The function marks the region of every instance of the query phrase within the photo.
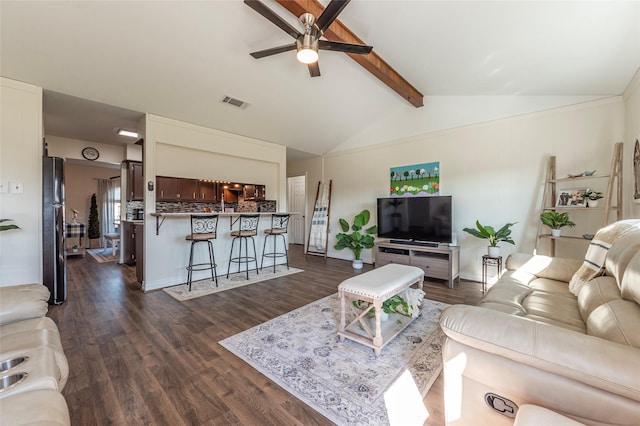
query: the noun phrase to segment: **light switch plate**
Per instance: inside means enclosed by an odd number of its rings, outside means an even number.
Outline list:
[[[10,192],[14,194],[19,194],[23,193],[23,182],[10,182]]]
[[[8,193],[9,191],[9,182],[7,181],[0,181],[0,193]]]

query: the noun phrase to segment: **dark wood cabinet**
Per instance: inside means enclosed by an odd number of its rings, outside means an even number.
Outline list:
[[[247,201],[252,201],[256,199],[256,186],[252,184],[245,184],[243,188],[244,196],[244,200]]]
[[[132,227],[134,228],[135,242],[135,251],[134,255],[136,266],[136,277],[138,282],[142,284],[143,282],[143,246],[144,224],[136,224]]]
[[[177,199],[180,201],[198,201],[198,180],[196,179],[177,178]]]
[[[140,201],[144,199],[144,186],[143,167],[141,162],[127,161],[127,192],[126,197],[127,201]]]
[[[123,250],[124,258],[124,263],[128,265],[134,265],[136,262],[136,226],[131,222],[123,222],[123,234],[122,236],[124,240],[121,245],[121,250]]]
[[[218,184],[214,182],[208,181],[199,181],[198,185],[199,201],[208,202],[217,202],[219,199],[219,193]]]
[[[156,185],[157,189],[156,200],[159,201],[178,201],[178,179],[173,177],[156,176]]]
[[[228,188],[224,188],[224,201],[227,202],[237,202],[238,200],[238,191],[232,190]]]
[[[266,200],[266,186],[264,185],[255,185],[255,200],[258,201],[262,201]]]

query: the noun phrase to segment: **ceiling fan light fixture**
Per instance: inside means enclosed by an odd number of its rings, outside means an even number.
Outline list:
[[[302,63],[307,64],[311,64],[317,62],[319,57],[318,52],[318,44],[317,39],[314,39],[310,34],[304,34],[303,41],[297,40],[297,53],[296,58]]]

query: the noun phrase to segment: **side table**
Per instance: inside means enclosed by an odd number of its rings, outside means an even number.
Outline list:
[[[498,279],[501,275],[502,271],[502,256],[495,257],[487,255],[482,255],[482,292],[484,293],[486,292],[488,275],[488,266],[497,266],[497,271]]]
[[[78,244],[74,245],[75,249],[66,248],[67,257],[72,256],[80,256],[84,257],[84,253],[85,247],[84,248],[85,227],[85,223],[71,223],[67,222],[65,226],[65,235],[67,239],[72,238],[77,238]]]

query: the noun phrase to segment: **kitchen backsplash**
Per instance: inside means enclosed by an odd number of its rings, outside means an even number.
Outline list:
[[[209,208],[213,212],[220,212],[221,208],[221,203],[208,203],[178,202],[156,202],[156,213],[181,212],[203,212],[205,208]],[[244,201],[236,203],[232,202],[225,202],[224,205],[225,209],[233,208],[235,212],[276,212],[276,200],[266,200],[264,201]],[[133,216],[133,209],[131,213]]]

